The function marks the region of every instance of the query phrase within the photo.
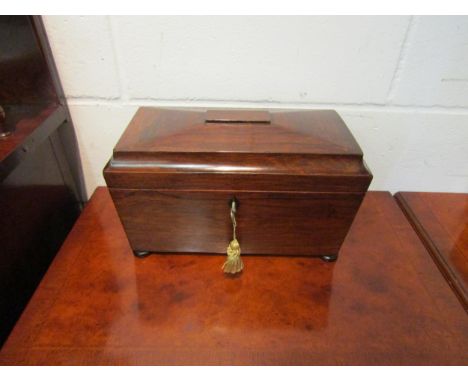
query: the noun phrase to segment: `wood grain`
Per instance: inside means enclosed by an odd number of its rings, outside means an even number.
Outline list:
[[[104,176],[134,251],[169,252],[197,252],[224,253],[232,235],[228,206],[234,197],[243,205],[239,211],[239,228],[242,252],[251,254],[336,256],[373,176],[364,164],[362,151],[337,113],[331,110],[296,111],[274,110],[245,110],[161,109],[144,107],[140,108],[114,149],[113,156],[104,170]]]
[[[224,257],[205,255],[165,255],[134,259],[107,189],[100,188],[96,192],[65,243],[0,354],[0,364],[51,365],[129,364],[198,365],[439,365],[468,365],[468,317],[391,195],[383,192],[368,193],[340,252],[341,259],[335,263],[325,263],[315,258],[244,256],[245,272],[236,278],[225,277],[220,268]]]
[[[269,110],[270,123],[256,123],[264,118],[265,111],[255,111],[261,115],[260,119],[252,117],[253,111],[218,110],[217,114],[230,115],[217,123],[206,123],[214,111],[203,109],[161,109],[141,106],[116,146],[114,152],[114,159],[132,159],[136,153],[145,153],[157,158],[160,153],[170,152],[183,153],[208,153],[229,152],[267,154],[290,153],[313,155],[345,155],[362,157],[362,152],[357,143],[337,113],[332,110],[294,111],[290,110]],[[240,122],[245,121],[245,123],[237,123],[233,126],[228,120]]]
[[[247,191],[265,190],[270,191],[365,192],[372,179],[372,175],[363,162],[363,153],[337,112],[330,110],[296,111],[261,111],[163,109],[142,107],[137,112],[114,149],[113,157],[104,170],[104,176],[110,188],[157,189],[211,189],[215,190],[240,189]],[[268,118],[269,123],[259,123]],[[218,122],[208,123],[211,119]]]
[[[226,253],[226,248],[232,237],[232,225],[230,217],[230,201],[235,199],[238,204],[236,217],[237,221],[237,234],[243,254],[336,256],[361,203],[365,193],[294,193],[207,191],[166,191],[115,189],[110,189],[115,204],[132,247],[137,251]]]
[[[468,194],[409,192],[401,192],[396,195],[396,199],[428,250],[459,298],[464,307],[468,312]]]

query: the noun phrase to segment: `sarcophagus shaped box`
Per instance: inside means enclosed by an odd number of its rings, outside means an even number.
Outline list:
[[[302,111],[214,110],[193,109],[189,110],[146,108],[139,109],[115,148],[111,159],[104,170],[104,176],[132,248],[138,254],[149,252],[190,252],[226,254],[226,248],[233,238],[234,229],[243,254],[270,255],[296,255],[319,256],[329,260],[335,259],[359,207],[372,178],[363,161],[363,153],[344,123],[335,111],[327,110]]]

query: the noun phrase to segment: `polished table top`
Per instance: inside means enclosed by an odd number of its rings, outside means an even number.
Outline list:
[[[455,193],[401,192],[396,195],[397,200],[429,252],[468,312],[468,194]]]
[[[134,258],[107,190],[100,187],[93,196],[0,353],[0,364],[330,364],[468,364],[468,316],[390,194],[383,192],[370,192],[366,197],[336,263],[326,263],[316,258],[244,257],[245,269],[240,277],[230,278],[221,272],[224,257],[207,255],[153,255],[143,259]]]

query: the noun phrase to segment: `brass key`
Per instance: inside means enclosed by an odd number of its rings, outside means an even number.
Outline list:
[[[224,264],[222,268],[225,273],[235,274],[242,271],[244,266],[241,257],[241,250],[240,245],[236,237],[236,228],[237,224],[235,215],[237,210],[236,209],[236,201],[233,199],[231,203],[230,215],[232,223],[233,229],[233,240],[229,244],[227,248],[227,259]]]

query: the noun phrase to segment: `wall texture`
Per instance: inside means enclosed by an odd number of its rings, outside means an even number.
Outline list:
[[[281,108],[336,108],[363,148],[365,159],[374,174],[372,189],[396,191],[401,190],[468,192],[468,17],[147,17],[65,17],[47,16],[44,21],[77,131],[88,193],[104,183],[101,172],[115,144],[139,105]]]

